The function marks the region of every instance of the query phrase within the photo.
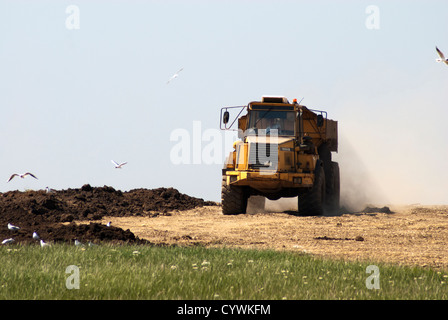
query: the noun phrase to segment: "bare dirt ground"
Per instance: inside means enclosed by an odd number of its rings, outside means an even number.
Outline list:
[[[274,212],[252,213],[230,216],[222,215],[220,206],[206,206],[190,210],[173,212],[169,215],[151,218],[145,217],[111,217],[113,224],[124,229],[129,229],[136,235],[153,243],[165,244],[218,246],[263,249],[288,250],[298,252],[306,252],[319,256],[356,261],[378,261],[400,265],[419,266],[440,269],[448,269],[448,251],[446,247],[448,240],[448,206],[414,206],[389,207],[393,213],[384,213],[374,209],[367,212],[351,213],[329,216],[306,217],[293,215],[292,212]]]
[[[397,207],[381,208],[366,208],[358,213],[339,212],[330,216],[296,216],[297,210],[292,207],[287,208],[277,202],[267,202],[265,210],[257,210],[250,199],[247,214],[228,216],[222,215],[220,206],[214,202],[206,201],[183,194],[174,188],[138,189],[124,192],[108,187],[92,187],[87,184],[78,189],[59,190],[49,194],[44,191],[12,191],[0,194],[0,240],[14,238],[14,245],[39,243],[31,237],[35,230],[47,242],[64,242],[73,243],[75,239],[85,242],[102,243],[106,242],[121,243],[138,243],[158,245],[194,245],[283,250],[312,253],[317,256],[350,260],[380,261],[402,265],[413,265],[448,270],[448,206],[429,206],[413,205]],[[20,230],[12,231],[7,228],[8,222],[18,226]],[[106,225],[111,220],[112,226]]]

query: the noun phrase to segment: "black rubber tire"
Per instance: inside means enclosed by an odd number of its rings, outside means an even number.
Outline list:
[[[333,188],[332,169],[332,155],[329,147],[326,143],[322,145],[318,148],[319,159],[323,162],[322,163],[326,180],[326,193],[327,199],[328,201],[328,197],[332,192]]]
[[[303,193],[299,193],[298,200],[298,211],[299,215],[304,216],[310,216],[323,215],[325,210],[325,196],[326,192],[325,175],[324,170],[322,166],[319,160],[315,172],[315,179],[314,184],[311,190]]]
[[[246,213],[248,197],[245,191],[244,187],[235,186],[227,185],[226,181],[226,177],[223,177],[222,182],[221,196],[222,212],[225,215],[233,215],[237,214]]]
[[[339,211],[340,207],[340,175],[339,166],[337,162],[331,162],[331,166],[330,175],[327,180],[326,209],[327,213],[335,214]]]

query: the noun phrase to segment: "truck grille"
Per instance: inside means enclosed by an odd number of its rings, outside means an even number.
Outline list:
[[[248,163],[249,167],[254,169],[261,168],[272,170],[277,170],[278,164],[278,144],[260,143],[250,143],[249,148]]]

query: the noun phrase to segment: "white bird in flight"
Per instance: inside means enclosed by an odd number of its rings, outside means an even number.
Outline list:
[[[10,223],[8,223],[8,229],[11,230],[16,231],[14,230],[19,230],[20,228],[20,227],[13,225]]]
[[[2,244],[6,244],[14,242],[14,239],[12,238],[8,238],[10,239],[6,239],[2,241]]]
[[[183,69],[183,67],[177,71],[167,82],[168,85],[173,79],[177,78],[179,74]]]
[[[110,227],[112,222],[110,221],[105,225],[108,227]]]
[[[114,164],[115,168],[119,169],[122,168],[123,165],[127,164],[127,162],[123,162],[119,164],[113,160],[110,161]]]
[[[444,55],[437,47],[436,45],[436,50],[440,58],[437,58],[436,61],[440,63],[441,62],[443,62],[448,65],[448,59],[446,59]]]
[[[11,176],[7,182],[11,181],[15,176],[17,176],[23,179],[24,178],[28,175],[32,176],[33,178],[38,179],[38,178],[31,173],[29,172],[27,172],[23,174],[16,174],[16,173],[11,175]]]

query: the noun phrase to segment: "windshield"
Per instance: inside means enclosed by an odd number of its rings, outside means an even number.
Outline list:
[[[261,129],[265,129],[267,135],[276,133],[280,135],[294,136],[294,127],[295,111],[276,111],[272,110],[252,110],[249,114],[249,123],[248,130],[254,130],[256,134]],[[273,132],[272,130],[279,130]]]

